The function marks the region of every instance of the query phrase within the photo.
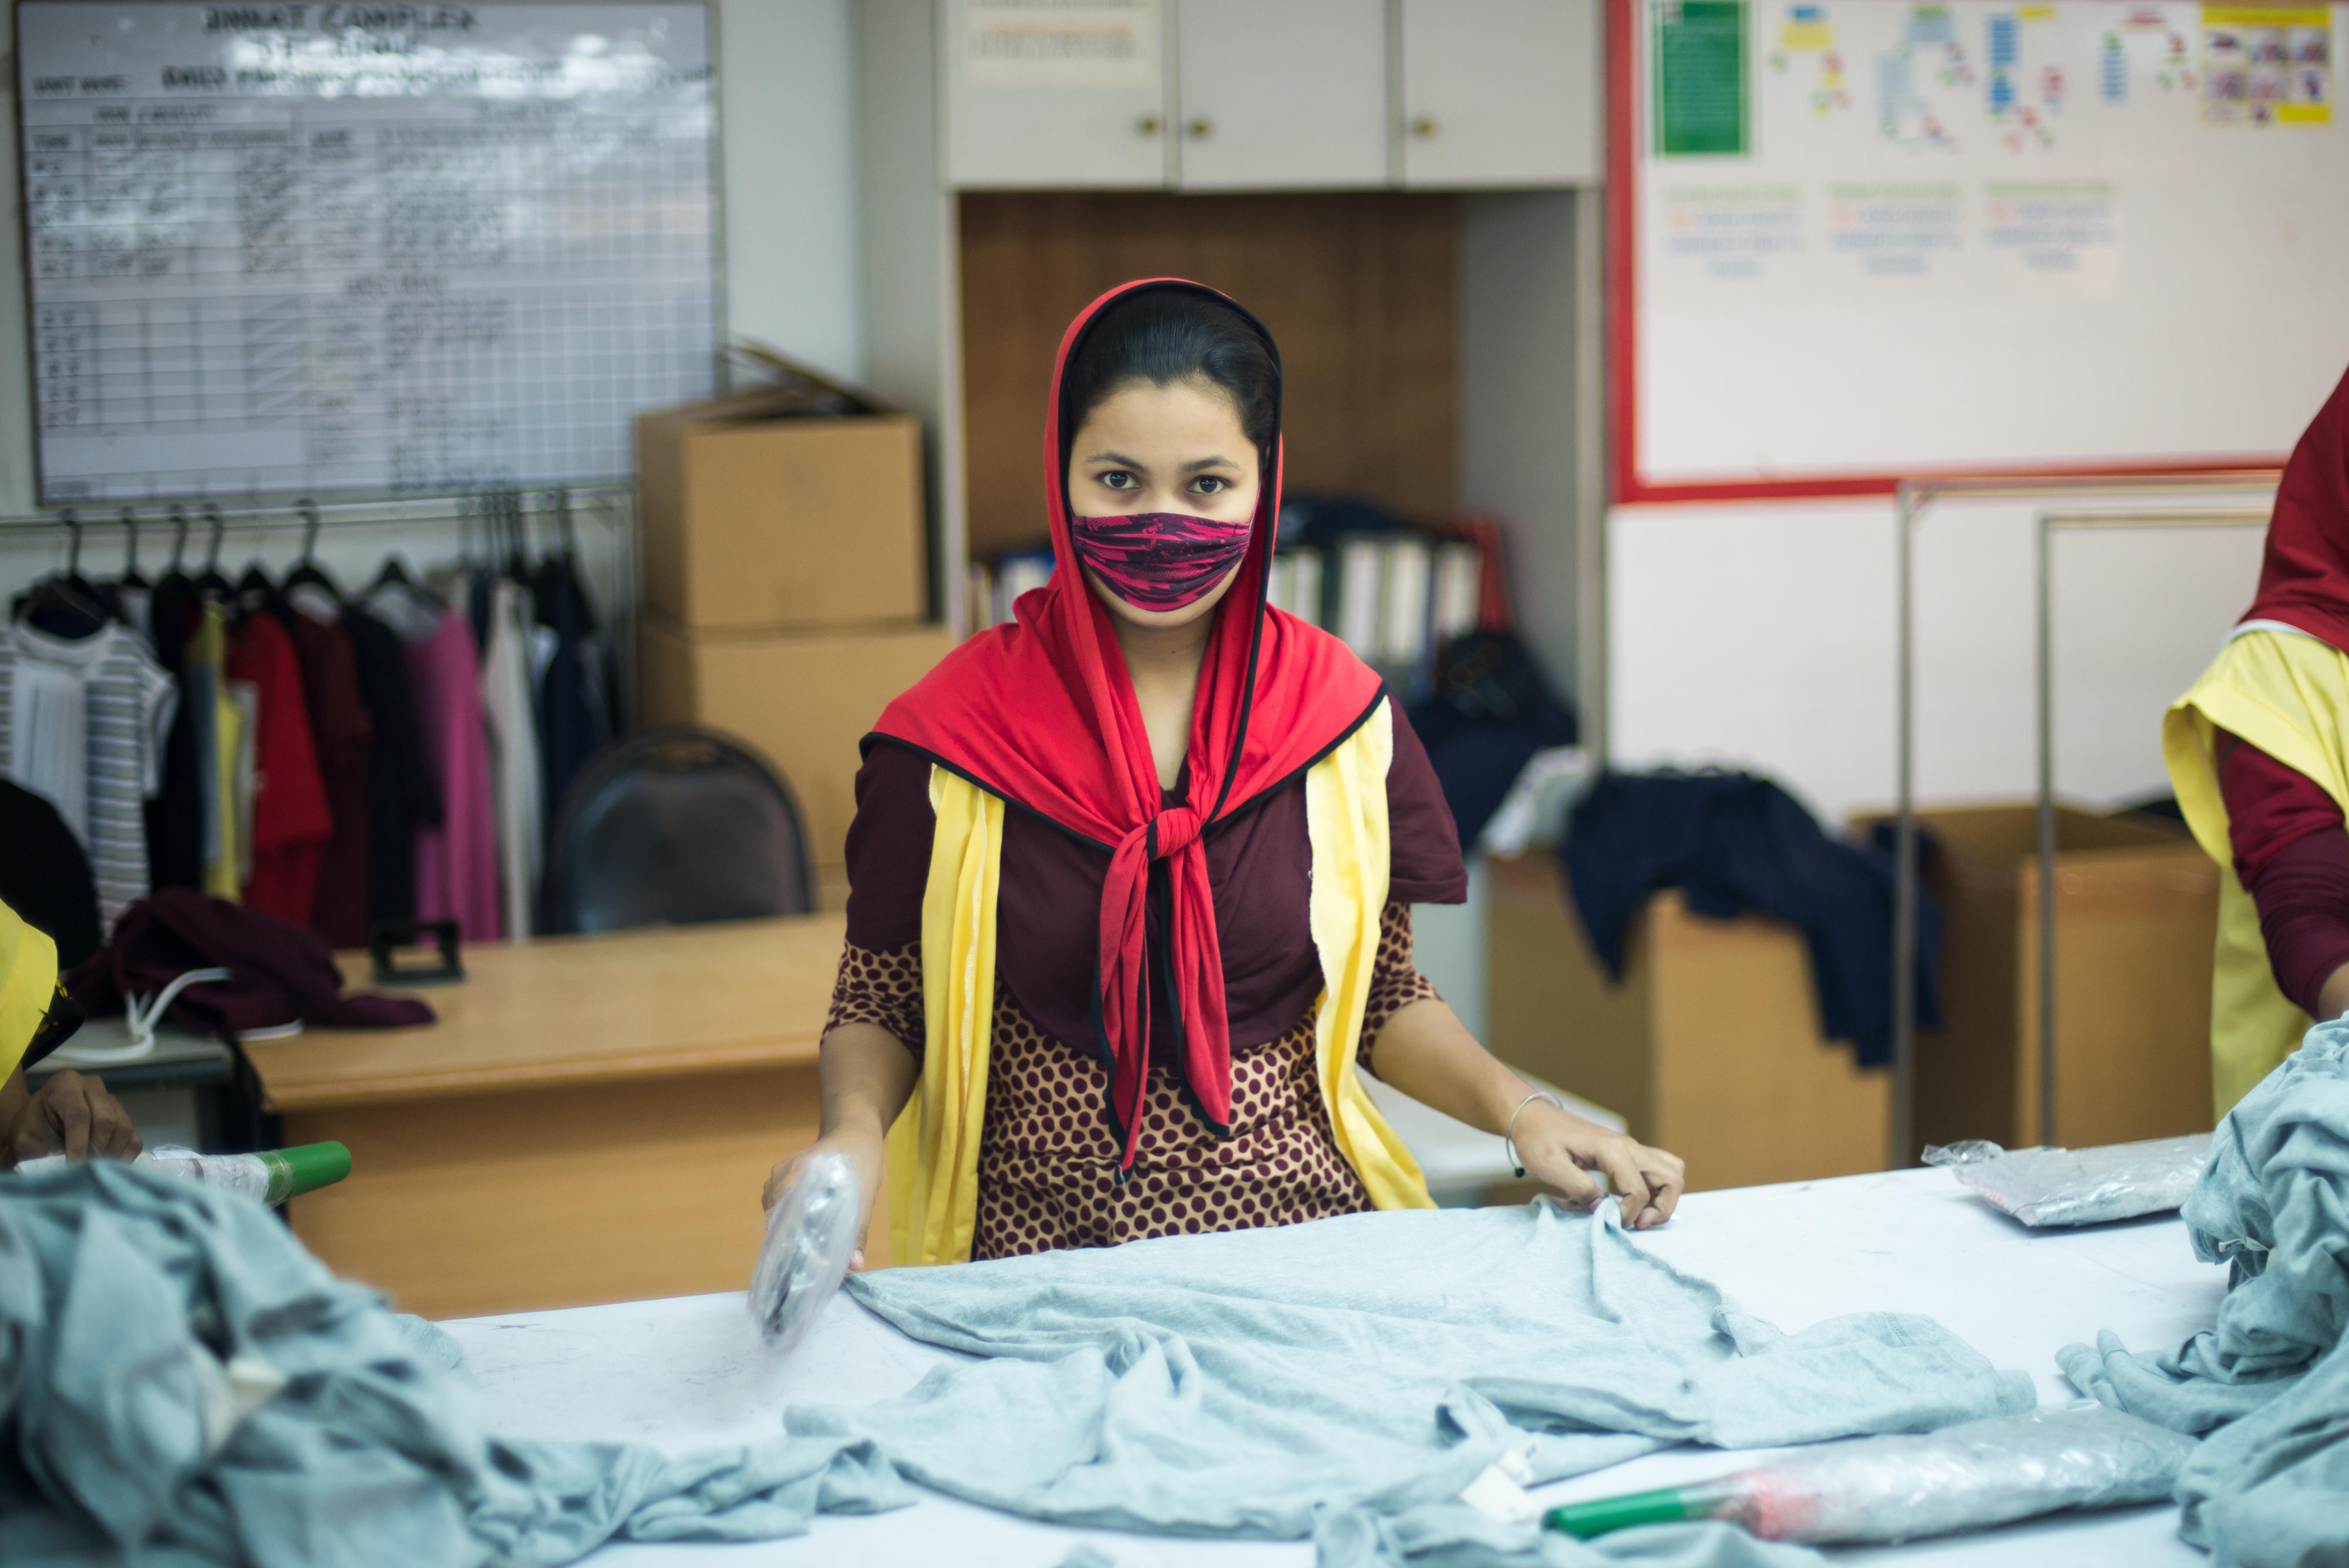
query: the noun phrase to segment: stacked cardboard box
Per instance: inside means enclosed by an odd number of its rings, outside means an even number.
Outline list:
[[[859,742],[889,701],[921,677],[951,646],[948,628],[930,621],[918,421],[896,412],[807,415],[792,396],[757,392],[644,416],[637,421],[638,505],[647,612],[639,636],[639,707],[647,723],[697,722],[732,733],[763,754],[784,778],[802,809],[822,908],[845,902],[844,838],[853,815]]]
[[[2209,1015],[2220,870],[2181,828],[2145,816],[2102,816],[2066,808],[2058,810],[2055,872],[2056,1142],[2075,1147],[2180,1135],[2212,1127]],[[2042,1142],[2036,806],[2014,805],[1922,811],[1919,822],[1937,847],[1925,863],[1925,881],[1943,908],[1942,1030],[1919,1033],[1914,1124],[1920,1143],[1985,1137],[2015,1147]]]

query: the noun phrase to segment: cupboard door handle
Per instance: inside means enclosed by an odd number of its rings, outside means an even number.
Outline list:
[[[1433,117],[1423,115],[1411,118],[1408,126],[1409,132],[1414,139],[1430,140],[1439,135],[1440,124]]]
[[[1135,128],[1138,134],[1143,137],[1156,137],[1161,133],[1163,123],[1161,117],[1154,114],[1144,114],[1137,119]]]
[[[1205,140],[1211,137],[1215,131],[1212,120],[1205,117],[1198,117],[1190,120],[1185,127],[1186,134],[1193,140]]]

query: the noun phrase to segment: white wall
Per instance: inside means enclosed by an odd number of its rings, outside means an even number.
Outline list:
[[[862,382],[866,373],[857,223],[856,74],[853,38],[855,0],[720,0],[717,7],[721,103],[727,321],[730,332],[758,338],[831,373]]]
[[[1889,500],[1619,507],[1609,518],[1609,691],[1616,763],[1627,768],[1710,763],[1760,769],[1787,785],[1827,822],[1891,802],[1895,789],[1895,554]],[[2260,530],[2059,535],[2054,556],[2056,788],[2065,795],[2107,805],[2167,788],[2158,742],[2161,712],[2203,668],[2249,603],[2258,576]],[[1933,511],[1918,535],[1918,793],[1925,802],[2030,798],[2034,791],[2033,505],[1949,502]],[[2226,504],[2264,504],[2261,497],[2229,497]]]
[[[755,337],[833,374],[862,380],[866,368],[856,224],[855,72],[852,32],[855,0],[719,0],[717,28],[720,87],[727,325],[731,332]],[[23,516],[35,509],[22,247],[13,237],[0,244],[0,515]],[[0,15],[0,232],[14,236],[21,222],[12,10]],[[353,576],[394,545],[420,562],[449,554],[454,536],[446,529],[367,531],[333,540],[327,550]],[[0,598],[63,558],[58,539],[0,535]],[[94,576],[119,562],[119,529],[93,528],[84,563]],[[142,535],[142,558],[151,568],[169,536],[151,528]],[[292,556],[292,540],[273,535],[264,558],[281,566]],[[241,566],[252,554],[246,535],[223,559]]]

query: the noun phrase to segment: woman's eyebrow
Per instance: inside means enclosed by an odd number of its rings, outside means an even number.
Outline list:
[[[1102,452],[1089,455],[1084,461],[1091,462],[1109,462],[1128,468],[1146,470],[1148,465],[1124,454],[1113,452]]]
[[[1220,467],[1237,469],[1240,465],[1232,459],[1219,454],[1199,459],[1184,465],[1182,472],[1196,472],[1208,469]]]

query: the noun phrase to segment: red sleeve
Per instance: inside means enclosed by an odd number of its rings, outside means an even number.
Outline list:
[[[2324,981],[2349,960],[2349,841],[2340,807],[2313,782],[2236,737],[2222,732],[2219,740],[2220,778],[2238,876],[2254,898],[2272,973],[2282,993],[2312,1016],[2319,1016],[2319,997]]]
[[[1391,862],[1389,898],[1392,903],[1463,903],[1467,896],[1467,880],[1456,826],[1424,749],[1400,706],[1391,702],[1393,742],[1387,784]]]
[[[851,888],[846,911],[848,943],[872,952],[887,952],[920,942],[923,906],[936,823],[928,794],[930,763],[906,747],[878,741],[871,748],[855,778],[856,812],[846,838],[846,859]]]
[[[2306,836],[2327,829],[2343,831],[2344,811],[2318,784],[2237,737],[2222,731],[2217,736],[2219,782],[2229,819],[2230,838],[2238,877],[2247,889],[2255,889],[2264,872],[2281,853]]]

